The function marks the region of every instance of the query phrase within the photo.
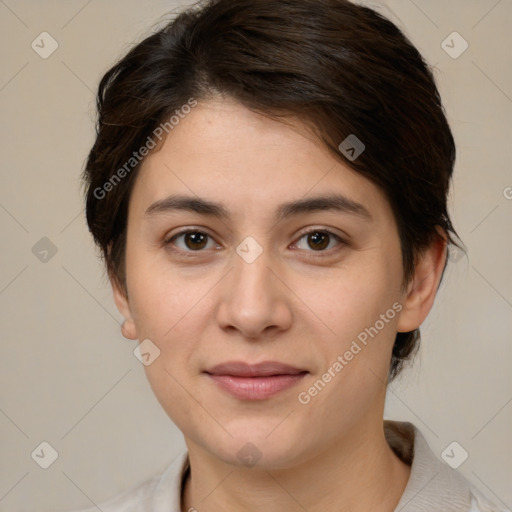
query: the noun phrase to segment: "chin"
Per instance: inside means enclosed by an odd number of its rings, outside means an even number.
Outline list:
[[[281,424],[273,418],[272,420],[258,421],[251,419],[239,421],[226,425],[226,429],[231,433],[233,437],[226,435],[218,442],[210,438],[205,448],[214,456],[228,464],[240,467],[255,468],[268,470],[285,469],[294,465],[306,458],[306,452],[307,440],[304,434],[299,434],[284,426],[285,421]]]

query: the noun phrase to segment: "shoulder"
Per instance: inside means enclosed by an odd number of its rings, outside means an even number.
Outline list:
[[[168,512],[180,512],[181,488],[183,475],[188,468],[188,454],[185,450],[173,461],[163,474],[147,480],[132,488],[127,490],[107,501],[98,504],[94,503],[92,507],[73,512],[96,512],[100,510],[103,512],[146,512],[156,510],[165,510]]]
[[[411,423],[403,422],[385,421],[384,426],[386,438],[390,446],[401,459],[412,467],[409,479],[395,512],[502,512],[500,508],[493,504],[467,479],[460,472],[453,469],[434,454],[421,432]]]
[[[470,490],[471,500],[471,509],[467,512],[506,512],[506,509],[498,507],[498,506],[490,501],[480,490],[473,486],[472,485]]]

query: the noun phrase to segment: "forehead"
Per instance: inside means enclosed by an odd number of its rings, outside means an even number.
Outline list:
[[[357,173],[331,154],[299,120],[283,123],[254,112],[233,101],[215,100],[199,104],[176,125],[159,148],[147,157],[140,168],[132,195],[132,201],[139,214],[157,202],[163,202],[170,195],[190,196],[221,204],[227,214],[234,212],[257,215],[272,210],[277,215],[283,212],[283,205],[292,201],[323,196],[342,196],[350,203],[361,206],[360,211],[369,213],[368,218],[391,215],[388,203],[381,191],[370,181]]]

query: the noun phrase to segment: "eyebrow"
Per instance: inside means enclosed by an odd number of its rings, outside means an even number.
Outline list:
[[[335,211],[356,216],[367,222],[371,222],[373,219],[368,209],[361,204],[350,199],[345,196],[336,194],[338,195],[325,195],[298,200],[284,203],[278,206],[275,217],[277,221],[304,213],[308,213],[320,211]],[[146,210],[144,215],[145,217],[182,210],[213,217],[223,220],[227,220],[230,216],[229,211],[224,205],[207,200],[202,198],[196,197],[176,195],[171,195],[150,205]]]

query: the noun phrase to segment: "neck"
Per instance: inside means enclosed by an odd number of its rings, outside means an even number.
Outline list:
[[[387,443],[381,421],[372,431],[358,426],[326,450],[300,464],[282,469],[262,469],[241,467],[228,464],[209,454],[187,438],[191,473],[185,485],[182,500],[182,510],[208,512],[222,510],[228,512],[243,510],[249,512],[257,511],[276,512],[284,510],[292,510],[314,512],[361,512],[369,510],[376,512],[391,512],[395,510],[409,478],[410,467],[398,458]]]

